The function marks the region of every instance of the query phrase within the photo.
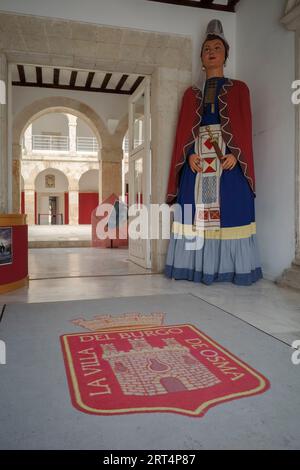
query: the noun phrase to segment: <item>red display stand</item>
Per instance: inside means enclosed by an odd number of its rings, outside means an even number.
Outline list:
[[[92,247],[109,248],[128,247],[128,237],[127,224],[123,224],[115,229],[110,230],[107,226],[107,237],[104,239],[98,239],[96,231],[97,225],[104,217],[109,218],[110,214],[101,217],[97,217],[96,215],[97,207],[92,213],[91,221],[92,225]],[[119,199],[117,195],[113,194],[101,203],[103,204],[109,204],[113,206]],[[116,237],[113,236],[116,234]]]
[[[28,227],[26,224],[26,214],[0,214],[0,294],[3,293],[20,288],[28,284]]]

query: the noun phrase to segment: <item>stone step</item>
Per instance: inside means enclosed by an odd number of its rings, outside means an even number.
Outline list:
[[[90,240],[47,240],[43,240],[37,241],[39,240],[35,240],[33,241],[29,241],[28,245],[30,249],[31,248],[61,248],[90,247],[92,246]]]
[[[300,290],[300,267],[297,263],[292,263],[292,267],[284,271],[283,275],[281,277],[277,282],[277,284],[283,287],[290,287],[294,289]]]

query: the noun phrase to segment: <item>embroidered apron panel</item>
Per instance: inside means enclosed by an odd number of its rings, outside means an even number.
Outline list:
[[[204,230],[212,230],[220,228],[220,179],[222,172],[222,167],[214,148],[211,143],[210,138],[205,126],[201,126],[198,139],[196,141],[195,149],[197,154],[200,155],[203,172],[197,174],[195,182],[195,202],[196,210],[194,224],[196,228],[200,228]],[[209,125],[209,127],[218,143],[224,156],[226,152],[226,145],[222,137],[221,128],[220,124]]]

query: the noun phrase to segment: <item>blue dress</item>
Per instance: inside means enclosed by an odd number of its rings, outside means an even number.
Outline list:
[[[238,161],[233,170],[222,170],[218,181],[219,219],[220,230],[207,232],[201,235],[190,231],[194,224],[196,210],[195,195],[195,187],[197,174],[192,171],[188,162],[188,156],[197,152],[194,145],[189,151],[186,161],[181,170],[177,203],[183,212],[175,212],[174,222],[166,261],[165,274],[168,278],[182,279],[211,284],[215,281],[228,281],[240,285],[250,285],[263,277],[256,234],[254,195]],[[227,79],[223,77],[207,79],[204,91],[204,104],[210,80],[217,81],[214,106],[204,105],[200,130],[208,125],[217,127],[221,123],[218,98],[220,90]],[[187,249],[187,241],[196,241],[201,238],[201,249]],[[184,208],[185,204],[190,204],[192,209],[189,215],[184,214]],[[178,235],[178,227],[180,227],[180,234],[184,230],[185,235],[181,239]],[[226,154],[231,153],[226,145],[224,149]]]

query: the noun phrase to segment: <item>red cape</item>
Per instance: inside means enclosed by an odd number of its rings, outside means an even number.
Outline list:
[[[218,96],[221,121],[221,129],[223,138],[227,146],[231,152],[239,161],[243,172],[255,196],[255,181],[252,138],[252,118],[249,89],[245,83],[237,80],[227,79],[220,91]],[[166,203],[171,204],[175,202],[178,193],[179,173],[186,159],[187,153],[197,138],[202,117],[203,111],[203,106],[202,91],[196,87],[190,87],[185,92],[182,101],[178,122],[170,169]]]

